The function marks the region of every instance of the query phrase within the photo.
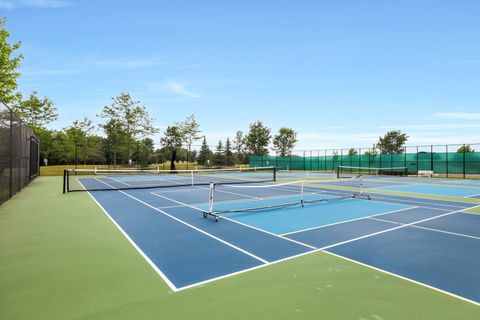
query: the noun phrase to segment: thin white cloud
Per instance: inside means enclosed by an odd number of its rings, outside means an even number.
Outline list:
[[[179,82],[175,81],[167,81],[166,85],[169,90],[178,94],[194,98],[199,98],[202,96],[199,94],[191,91],[187,89],[185,85]]]
[[[167,92],[174,93],[186,97],[193,98],[197,99],[202,97],[202,95],[198,93],[192,91],[187,88],[185,84],[174,80],[170,80],[161,83],[157,82],[149,83],[148,86],[149,90],[155,92]]]
[[[452,120],[452,119],[459,120],[480,120],[480,113],[459,112],[447,112],[443,113],[436,113],[432,115],[436,118]]]
[[[0,0],[0,8],[7,9],[13,9],[22,7],[43,8],[57,8],[72,7],[73,5],[72,1],[62,0],[7,0],[9,1],[4,0]]]

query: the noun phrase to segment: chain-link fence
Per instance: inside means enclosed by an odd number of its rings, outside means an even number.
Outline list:
[[[422,171],[432,171],[436,176],[470,178],[480,177],[480,144],[453,144],[445,145],[406,146],[403,153],[383,154],[373,151],[369,148],[347,149],[333,149],[311,150],[292,151],[290,155],[284,157],[278,156],[249,156],[249,166],[275,166],[280,169],[291,170],[306,170],[330,172],[335,171],[338,166],[345,166],[369,168],[381,168],[406,167],[409,174],[417,174]]]
[[[19,119],[11,109],[4,103],[0,99],[0,204],[4,202],[10,198],[31,182],[39,173],[39,143],[37,138],[29,127]]]

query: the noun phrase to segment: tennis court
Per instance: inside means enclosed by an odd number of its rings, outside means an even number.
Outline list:
[[[246,170],[162,173],[158,172],[96,172],[70,177],[69,184],[78,183],[89,191],[92,198],[172,290],[176,292],[320,251],[325,251],[477,304],[480,302],[480,273],[472,272],[480,263],[480,216],[461,212],[478,205],[459,201],[443,201],[394,195],[365,194],[373,188],[358,189],[362,184],[358,177],[336,181],[329,179],[315,181],[311,180],[281,183],[275,181],[275,174],[271,168],[260,168],[254,170]],[[424,185],[435,190],[443,187],[447,195],[458,196],[457,187]],[[419,184],[405,184],[406,190],[417,190]]]

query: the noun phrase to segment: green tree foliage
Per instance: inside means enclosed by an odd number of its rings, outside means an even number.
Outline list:
[[[161,139],[161,142],[164,147],[171,150],[171,158],[170,169],[175,171],[175,162],[177,154],[177,149],[181,148],[183,142],[185,138],[184,136],[184,132],[181,127],[173,125],[175,126],[168,126],[165,131],[164,135]]]
[[[475,150],[469,145],[464,145],[462,146],[457,149],[457,153],[464,153],[475,152]]]
[[[249,131],[245,137],[245,145],[250,154],[259,155],[261,156],[268,155],[268,145],[270,141],[271,137],[270,132],[271,132],[270,128],[264,126],[261,121],[257,121],[249,125]]]
[[[215,152],[213,155],[213,160],[212,158],[213,165],[217,166],[221,166],[225,165],[225,152],[223,144],[221,140],[220,139],[215,150]]]
[[[194,157],[190,157],[191,149],[191,147],[195,141],[199,140],[201,138],[199,135],[200,132],[199,125],[195,118],[194,114],[192,114],[183,122],[179,125],[181,128],[183,132],[184,136],[184,142],[187,146],[188,149],[187,160],[188,161]]]
[[[285,156],[289,154],[294,147],[297,141],[296,137],[297,133],[293,129],[285,127],[280,127],[278,134],[273,137],[273,141],[274,149],[280,156]]]
[[[240,163],[246,163],[246,157],[245,138],[242,131],[237,131],[233,142],[233,147],[237,161]]]
[[[129,93],[121,93],[119,96],[112,98],[113,101],[111,105],[103,107],[102,111],[98,116],[106,121],[100,125],[105,132],[110,143],[116,147],[125,145],[127,149],[127,157],[130,158],[132,157],[134,142],[158,131],[152,124],[153,120],[150,116],[145,106],[142,106],[139,101],[133,101]],[[114,158],[116,162],[116,153]]]
[[[209,165],[208,160],[212,158],[211,155],[212,153],[207,143],[206,137],[204,137],[202,143],[200,150],[198,154],[197,159],[198,164],[203,165]]]
[[[409,136],[405,133],[403,133],[399,130],[395,130],[391,131],[388,131],[383,137],[379,137],[379,141],[376,145],[382,154],[390,154],[403,153],[405,144]]]
[[[145,138],[141,140],[135,142],[135,144],[136,148],[133,156],[137,164],[144,167],[151,163],[155,163],[158,161],[157,160],[154,153],[154,141],[150,138]]]
[[[371,149],[367,150],[365,153],[365,155],[370,155],[370,156],[378,154],[377,144],[373,144]]]
[[[20,100],[20,95],[16,91],[18,87],[17,80],[21,74],[17,70],[23,57],[21,54],[16,55],[15,52],[21,47],[21,42],[10,44],[8,41],[10,34],[5,27],[6,22],[6,18],[0,18],[0,99],[4,101],[6,104],[13,105]]]
[[[64,133],[68,141],[70,141],[74,148],[74,159],[83,164],[100,162],[105,161],[105,156],[102,149],[102,138],[91,135],[95,129],[91,119],[85,117],[85,119],[72,121],[72,125],[64,129]]]
[[[352,148],[351,147],[348,151],[348,155],[351,156],[357,155],[358,153],[356,149]]]
[[[19,103],[14,106],[14,110],[19,117],[26,123],[36,132],[38,128],[45,128],[49,124],[54,121],[58,118],[58,112],[56,107],[54,103],[46,97],[42,99],[38,97],[37,91],[33,91],[26,100],[21,99]]]
[[[232,151],[232,147],[231,142],[229,138],[226,139],[225,148],[225,164],[226,166],[230,166],[234,165],[235,161],[235,159],[234,155]]]

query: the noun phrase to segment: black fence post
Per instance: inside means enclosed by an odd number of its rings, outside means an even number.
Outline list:
[[[431,169],[429,170],[434,171],[434,165],[433,150],[433,145],[431,145],[430,148],[430,157],[431,159],[430,158]]]
[[[324,153],[324,170],[326,173],[327,169],[327,151],[325,148]]]
[[[467,178],[466,177],[466,151],[465,153],[466,149],[466,145],[464,143],[463,146],[463,179]]]
[[[445,159],[446,165],[446,176],[448,179],[449,175],[449,162],[448,164],[449,158],[448,145],[446,145],[446,161]]]
[[[416,172],[418,177],[419,162],[418,156],[419,154],[419,148],[420,147],[416,146]]]

